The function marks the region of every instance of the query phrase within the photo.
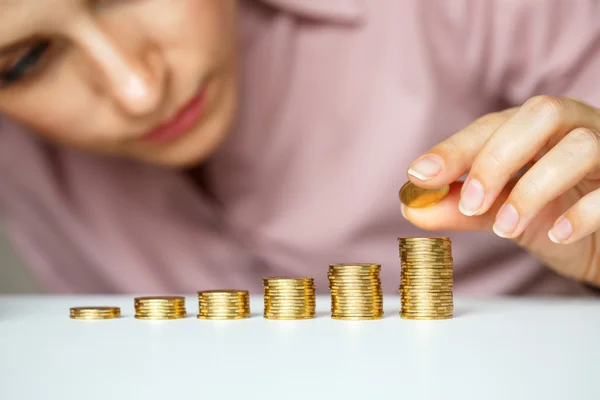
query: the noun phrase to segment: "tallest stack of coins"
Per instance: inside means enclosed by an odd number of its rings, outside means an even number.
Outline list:
[[[399,238],[401,266],[401,282],[400,286],[401,302],[401,309],[400,314],[402,318],[411,319],[444,319],[451,318],[453,314],[453,295],[452,291],[453,277],[453,260],[451,250],[451,240],[447,237]]]

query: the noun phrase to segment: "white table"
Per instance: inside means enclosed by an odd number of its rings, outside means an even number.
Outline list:
[[[454,319],[442,321],[409,321],[399,318],[399,297],[385,297],[386,318],[376,321],[349,322],[332,320],[328,317],[329,298],[318,297],[319,318],[305,321],[270,321],[262,318],[262,297],[252,298],[252,318],[230,322],[196,320],[197,303],[195,297],[187,297],[188,319],[172,321],[141,321],[133,318],[133,296],[105,297],[32,297],[0,296],[0,399],[64,400],[71,399],[134,400],[169,399],[374,399],[543,399],[600,399],[600,300],[523,299],[455,300],[456,314]],[[122,307],[123,319],[104,321],[81,321],[68,319],[69,307],[79,305],[117,305]]]

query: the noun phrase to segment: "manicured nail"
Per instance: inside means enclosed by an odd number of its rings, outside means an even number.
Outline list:
[[[426,181],[431,179],[438,175],[443,169],[443,160],[436,156],[428,155],[421,158],[414,163],[408,170],[408,174],[409,174],[419,179],[419,180]]]
[[[405,205],[401,203],[401,212],[402,216],[406,219],[408,219],[405,212],[405,207],[406,207]]]
[[[476,214],[483,205],[484,197],[484,191],[483,187],[479,181],[475,179],[469,179],[463,188],[459,204],[459,211],[463,214],[467,216],[471,216]]]
[[[519,222],[519,215],[515,207],[509,204],[504,204],[501,208],[497,215],[493,228],[494,232],[501,237],[509,237],[516,229]]]
[[[555,224],[551,230],[548,233],[549,238],[555,243],[561,243],[567,240],[571,236],[573,232],[573,228],[569,220],[565,217],[561,217]]]

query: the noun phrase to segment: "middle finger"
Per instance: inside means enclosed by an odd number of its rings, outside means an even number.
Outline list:
[[[527,101],[518,112],[495,132],[475,159],[469,174],[462,189],[459,209],[465,215],[480,215],[487,212],[511,177],[535,157],[549,141],[559,139],[577,126],[592,126],[598,123],[596,113],[590,112],[590,108],[574,100],[542,96],[538,96]]]

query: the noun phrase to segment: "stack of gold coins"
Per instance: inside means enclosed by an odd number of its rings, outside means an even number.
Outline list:
[[[151,297],[139,297],[134,299],[135,314],[135,318],[146,320],[155,320],[178,319],[186,317],[185,298],[178,296],[153,296]]]
[[[383,309],[383,295],[380,278],[380,274],[381,266],[377,264],[333,264],[329,266],[328,278],[331,295],[331,306],[332,318],[343,320],[371,320],[383,318],[384,314]]]
[[[316,317],[316,304],[314,279],[306,277],[273,277],[263,279],[264,293],[264,318],[285,320],[294,319],[311,319]]]
[[[121,314],[121,311],[119,307],[104,307],[91,306],[87,307],[74,307],[70,308],[70,318],[73,319],[85,320],[110,319],[119,318]]]
[[[232,319],[241,319],[250,317],[250,299],[248,291],[238,290],[210,290],[198,292],[199,312],[197,319],[219,320]]]
[[[399,244],[401,264],[401,282],[400,286],[401,304],[400,314],[402,318],[411,319],[447,319],[453,316],[453,295],[452,291],[453,277],[453,261],[451,249],[451,240],[447,237],[414,237],[412,238],[399,238]]]

